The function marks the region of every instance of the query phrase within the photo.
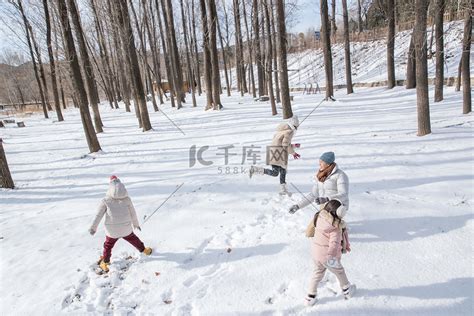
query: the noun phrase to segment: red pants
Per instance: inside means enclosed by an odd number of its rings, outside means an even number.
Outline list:
[[[107,236],[106,235],[106,239],[104,243],[103,258],[104,262],[110,262],[111,252],[112,254],[112,249],[119,238],[114,238]],[[123,238],[131,244],[138,250],[142,253],[144,251],[145,247],[142,241],[132,232],[131,234]]]

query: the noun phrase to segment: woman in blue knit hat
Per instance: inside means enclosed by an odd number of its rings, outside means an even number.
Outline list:
[[[338,200],[345,206],[344,210],[347,210],[349,206],[349,181],[345,172],[341,170],[335,162],[335,156],[334,152],[325,152],[320,156],[319,163],[319,169],[316,175],[317,183],[313,186],[312,191],[308,196],[290,208],[290,213],[294,213],[299,209],[305,207],[311,203],[314,202],[319,205],[323,205],[330,200]],[[345,215],[345,211],[344,214],[338,214],[341,218]]]
[[[327,269],[336,274],[344,295],[346,299],[352,297],[356,289],[355,285],[349,283],[343,267],[340,262],[342,248],[341,241],[344,234],[339,226],[333,227],[336,219],[338,219],[340,224],[347,211],[349,203],[348,192],[349,194],[349,181],[347,175],[339,168],[335,162],[335,154],[332,152],[324,152],[319,159],[319,169],[316,175],[317,183],[313,186],[312,191],[308,196],[290,208],[289,212],[293,214],[299,209],[305,207],[313,202],[321,206],[321,211],[319,211],[317,217],[322,219],[314,223],[315,232],[313,236],[311,251],[315,265],[309,287],[308,294],[305,298],[305,305],[310,306],[315,304],[317,300],[316,294],[318,285]],[[330,212],[330,216],[326,215]]]

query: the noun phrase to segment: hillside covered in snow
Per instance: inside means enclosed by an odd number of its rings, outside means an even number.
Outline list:
[[[351,42],[351,60],[352,80],[354,84],[387,81],[386,39],[377,41],[363,42]],[[325,87],[325,79],[323,53],[321,49],[308,49],[301,52],[288,54],[289,83],[291,88],[303,88],[312,84],[314,89],[317,83],[320,87]],[[455,21],[444,24],[445,61],[444,78],[457,77],[458,68],[462,53],[463,21]],[[406,76],[407,59],[412,30],[397,32],[395,39],[395,74],[397,80],[404,80]],[[332,45],[333,67],[334,85],[345,85],[344,43],[337,43]],[[428,78],[435,78],[435,58],[428,59]],[[232,69],[232,86],[236,87],[236,80],[235,69]],[[431,36],[431,26],[427,30],[428,44]],[[474,63],[471,63],[471,74],[474,70]],[[471,59],[474,59],[474,52],[471,50]],[[433,41],[433,53],[435,50],[435,41]],[[222,82],[226,81],[222,72]]]

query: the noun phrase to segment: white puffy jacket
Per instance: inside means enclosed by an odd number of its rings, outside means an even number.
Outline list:
[[[137,216],[132,202],[124,185],[117,179],[111,182],[105,198],[101,201],[95,218],[91,227],[95,232],[99,224],[105,214],[105,228],[107,236],[114,238],[119,238],[127,236],[133,232],[133,228],[139,227]]]
[[[335,199],[339,200],[344,206],[349,207],[349,181],[347,175],[336,165],[332,172],[324,182],[318,182],[312,187],[312,192],[303,199],[298,203],[299,208],[305,207],[311,203],[315,202],[318,197],[326,197],[330,199],[330,200]]]

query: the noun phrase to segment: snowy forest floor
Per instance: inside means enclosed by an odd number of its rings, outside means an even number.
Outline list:
[[[302,124],[292,142],[302,144],[300,161],[290,160],[287,179],[293,198],[279,198],[277,178],[259,176],[251,179],[242,170],[252,165],[251,156],[242,163],[244,147],[254,145],[259,165],[265,163],[265,146],[269,144],[282,115],[272,117],[269,102],[254,102],[251,97],[223,97],[224,110],[203,112],[204,96],[199,98],[199,108],[170,109],[168,102],[162,109],[183,131],[176,129],[162,113],[150,113],[154,131],[141,132],[134,114],[101,106],[105,132],[98,135],[104,152],[88,155],[78,110],[71,109],[65,112],[66,121],[60,123],[34,116],[25,119],[26,128],[9,127],[0,131],[17,189],[0,191],[1,310],[3,315],[32,314],[38,315],[73,314],[242,315],[403,315],[472,315],[473,309],[473,124],[472,115],[462,115],[462,95],[450,88],[445,91],[445,101],[431,105],[432,135],[416,137],[416,91],[398,87],[392,90],[381,88],[359,89],[350,97],[340,90],[336,94],[337,102],[324,102]],[[321,152],[335,150],[337,163],[349,175],[351,206],[346,219],[350,227],[352,252],[342,257],[349,279],[359,287],[352,300],[343,299],[334,276],[328,275],[320,286],[318,304],[310,309],[302,305],[312,267],[308,240],[303,233],[315,209],[310,207],[289,215],[287,208],[302,197],[297,191],[309,192]],[[126,185],[142,223],[179,185],[184,184],[142,227],[138,234],[147,245],[154,248],[153,256],[144,258],[124,240],[118,242],[113,253],[111,271],[107,277],[96,275],[92,269],[101,252],[104,236],[103,223],[93,238],[87,232],[112,174],[118,175]],[[313,110],[324,95],[296,95],[292,107],[301,120]],[[190,147],[210,146],[202,156],[213,165],[190,164]],[[223,146],[233,145],[229,162],[225,165]]]

